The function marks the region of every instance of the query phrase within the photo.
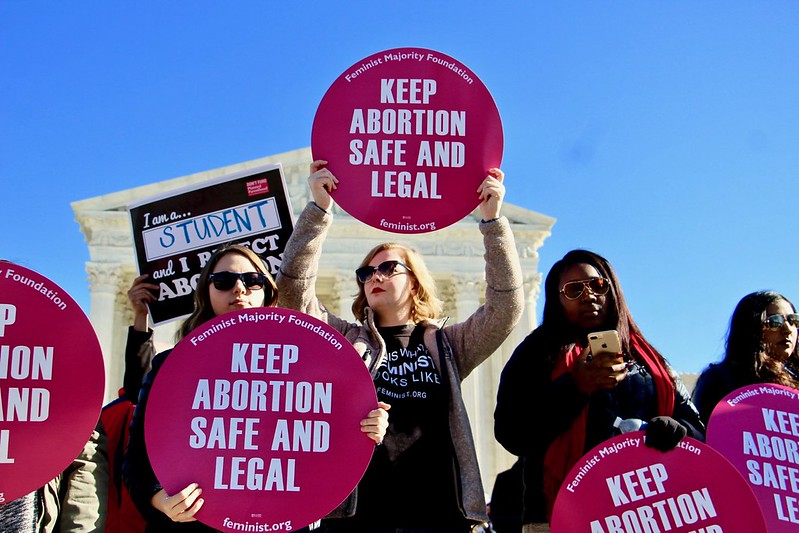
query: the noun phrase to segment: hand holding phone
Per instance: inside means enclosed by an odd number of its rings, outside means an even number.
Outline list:
[[[585,394],[591,394],[599,390],[607,390],[615,387],[627,377],[627,365],[624,361],[619,336],[616,330],[608,330],[589,333],[588,338],[589,346],[584,349],[580,356],[590,351],[585,357],[584,364],[575,365],[573,372],[579,390]]]
[[[616,330],[609,330],[603,331],[588,333],[588,340],[592,356],[597,356],[601,354],[612,354],[616,355],[622,353],[621,345],[618,333]]]

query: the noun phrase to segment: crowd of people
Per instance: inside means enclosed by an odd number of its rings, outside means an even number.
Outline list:
[[[357,487],[337,508],[319,522],[303,529],[328,533],[467,533],[481,530],[502,533],[545,531],[559,490],[569,470],[594,446],[626,431],[643,430],[645,445],[666,453],[687,436],[702,440],[715,405],[734,389],[757,383],[775,383],[799,389],[799,356],[797,349],[798,313],[787,297],[772,291],[755,291],[741,298],[730,319],[724,359],[706,367],[691,394],[666,359],[635,323],[613,266],[605,257],[588,250],[572,250],[554,264],[545,279],[542,322],[517,346],[500,376],[494,414],[495,440],[519,460],[497,478],[494,493],[487,503],[471,428],[461,391],[461,382],[500,347],[521,318],[524,301],[521,267],[509,221],[500,213],[505,193],[502,170],[491,169],[476,192],[485,252],[485,302],[459,323],[447,323],[431,272],[416,249],[397,242],[385,242],[368,251],[354,272],[353,322],[333,315],[318,298],[315,289],[324,240],[333,222],[333,195],[340,181],[321,159],[311,164],[308,182],[312,199],[299,216],[286,247],[278,275],[273,279],[261,258],[246,246],[224,245],[213,254],[199,275],[192,314],[182,323],[180,338],[211,319],[236,310],[277,305],[313,316],[341,333],[360,355],[373,380],[378,401],[359,423],[362,433],[375,444],[371,460]],[[71,468],[39,491],[0,507],[0,531],[214,531],[196,519],[203,506],[203,488],[194,482],[175,494],[166,493],[153,472],[143,435],[150,389],[170,351],[155,354],[146,309],[158,287],[140,275],[127,293],[135,316],[128,334],[124,386],[118,399],[105,407],[92,440]],[[619,336],[619,350],[594,353],[587,339],[590,333],[613,330]],[[401,381],[390,379],[400,369],[426,378]]]

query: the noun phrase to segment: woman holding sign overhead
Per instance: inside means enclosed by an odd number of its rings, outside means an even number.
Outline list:
[[[701,374],[694,389],[694,399],[703,420],[706,424],[716,404],[728,394],[739,388],[749,385],[763,383],[773,383],[799,389],[799,351],[797,339],[797,329],[799,325],[799,316],[794,305],[784,296],[774,291],[757,291],[744,296],[737,305],[730,320],[724,359],[720,362],[710,364]]]
[[[132,498],[147,521],[147,531],[157,532],[170,531],[213,531],[213,529],[196,521],[195,515],[203,506],[202,488],[196,483],[192,483],[176,494],[167,494],[158,481],[153,471],[145,444],[144,427],[149,393],[160,369],[170,352],[166,351],[156,356],[153,361],[151,370],[145,379],[130,428],[130,442],[123,465],[123,474]],[[199,276],[195,293],[194,311],[184,322],[179,332],[180,337],[185,337],[210,319],[230,312],[257,307],[275,306],[278,299],[277,287],[260,258],[249,248],[239,245],[228,245],[217,250],[211,257]],[[381,442],[386,429],[388,416],[383,404],[361,421],[361,430],[377,443]]]
[[[479,223],[486,250],[486,302],[463,322],[445,326],[432,277],[417,251],[398,243],[384,243],[370,250],[355,272],[358,293],[351,308],[358,323],[349,322],[330,313],[316,297],[315,284],[323,243],[333,219],[330,210],[333,201],[330,192],[336,189],[339,179],[328,170],[326,160],[312,162],[309,183],[313,199],[299,217],[286,247],[277,282],[281,292],[281,305],[310,314],[330,324],[350,340],[369,368],[380,400],[391,404],[391,414],[384,444],[377,448],[362,480],[351,496],[323,523],[323,532],[384,532],[405,529],[416,532],[469,532],[472,526],[487,521],[486,505],[471,431],[460,388],[461,382],[500,346],[521,317],[523,298],[521,269],[509,221],[499,215],[504,192],[502,171],[492,168],[476,192],[483,221]]]
[[[607,260],[595,253],[583,250],[572,250],[553,265],[545,280],[545,301],[542,323],[517,347],[501,374],[495,413],[495,437],[506,449],[524,460],[523,531],[534,531],[534,525],[549,521],[555,498],[565,477],[582,456],[596,445],[623,432],[646,428],[645,445],[664,451],[673,449],[685,435],[702,439],[704,428],[685,388],[662,356],[643,336],[630,313],[614,270]]]

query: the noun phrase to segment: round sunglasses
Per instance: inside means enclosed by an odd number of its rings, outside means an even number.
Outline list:
[[[583,280],[576,280],[565,283],[559,292],[567,299],[571,300],[575,300],[579,298],[584,294],[585,290],[590,290],[594,295],[601,296],[607,294],[610,288],[610,283],[608,279],[600,277]]]

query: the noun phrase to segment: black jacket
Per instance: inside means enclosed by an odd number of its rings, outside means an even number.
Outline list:
[[[142,385],[130,429],[130,439],[123,463],[123,477],[133,501],[147,522],[147,532],[168,532],[172,531],[187,532],[212,532],[216,530],[199,522],[190,522],[178,523],[174,522],[150,503],[151,497],[162,488],[155,475],[146,449],[144,437],[144,426],[149,394],[158,372],[172,350],[167,350],[156,355],[152,362],[152,369],[147,374]]]
[[[501,374],[494,418],[495,437],[507,451],[524,459],[524,500],[523,523],[546,522],[546,506],[543,488],[543,463],[548,447],[558,436],[569,428],[573,420],[588,406],[585,452],[602,442],[620,433],[613,425],[616,417],[648,420],[658,415],[655,385],[652,376],[645,367],[630,375],[613,390],[597,392],[589,396],[580,393],[571,373],[564,373],[552,381],[553,366],[543,351],[539,335],[534,330],[515,350]],[[674,412],[672,416],[687,428],[688,436],[704,441],[704,427],[692,402],[688,391],[673,372],[676,383]]]

